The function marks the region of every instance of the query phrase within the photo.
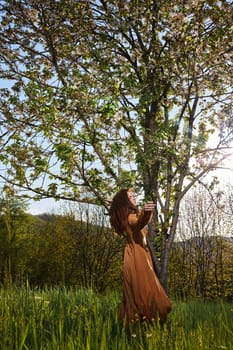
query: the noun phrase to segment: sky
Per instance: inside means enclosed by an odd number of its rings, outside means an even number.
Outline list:
[[[60,210],[63,201],[56,201],[53,199],[42,199],[44,200],[36,201],[31,200],[29,203],[29,205],[28,212],[34,215],[37,215],[45,213],[52,214],[56,213]]]

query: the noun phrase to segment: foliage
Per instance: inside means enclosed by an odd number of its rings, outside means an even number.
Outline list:
[[[0,333],[1,339],[0,350],[23,349],[65,349],[69,350],[94,349],[120,349],[124,350],[135,349],[157,349],[168,350],[179,349],[183,350],[206,349],[230,349],[232,342],[232,334],[233,316],[232,305],[217,303],[203,303],[202,301],[174,302],[173,310],[166,324],[161,328],[158,324],[137,326],[128,333],[119,322],[117,315],[118,304],[120,300],[119,295],[112,293],[106,296],[97,295],[90,289],[69,290],[64,288],[57,288],[41,290],[32,289],[28,286],[18,289],[0,289]]]
[[[200,297],[206,299],[217,299],[219,298],[231,301],[233,300],[233,290],[232,286],[233,278],[232,268],[233,248],[233,243],[232,239],[226,237],[214,236],[210,237],[198,237],[182,242],[175,243],[172,250],[171,257],[171,261],[169,269],[169,289],[171,294],[181,298]]]
[[[1,248],[0,261],[0,282],[4,282],[6,284],[11,284],[13,280],[20,280],[24,276],[25,268],[24,251],[27,250],[27,241],[29,236],[32,223],[31,217],[26,213],[27,203],[20,198],[17,198],[14,192],[10,187],[6,187],[3,192],[4,194],[0,199],[0,244]]]
[[[232,5],[227,0],[217,1],[165,1],[161,2],[150,0],[142,2],[134,1],[44,1],[3,0],[0,5],[1,15],[0,39],[1,45],[0,79],[11,86],[2,87],[0,95],[1,161],[6,168],[0,177],[41,196],[93,202],[109,207],[107,199],[117,188],[130,185],[142,190],[146,198],[152,198],[156,203],[155,218],[149,233],[157,232],[161,249],[159,274],[165,285],[170,250],[175,236],[181,199],[193,184],[211,170],[216,168],[226,156],[226,151],[232,138]],[[216,130],[214,147],[208,144],[209,137]]]
[[[107,224],[105,213],[98,208],[92,208],[92,210],[87,206],[81,206],[71,208],[61,215],[43,215],[35,217],[25,213],[15,219],[11,217],[10,223],[12,228],[10,239],[2,224],[0,232],[1,245],[0,248],[0,265],[1,269],[0,282],[6,285],[8,281],[17,285],[20,284],[27,279],[32,285],[37,286],[53,285],[80,286],[91,287],[95,290],[103,292],[111,288],[119,289],[121,276],[120,272],[122,263],[123,249],[123,244],[122,239],[114,236],[112,231]],[[7,219],[4,214],[1,218],[3,222]],[[17,215],[16,210],[13,215]],[[8,213],[12,216],[12,211]]]
[[[52,217],[47,215],[47,221],[42,221],[42,226],[39,231],[37,226],[37,249],[29,263],[31,271],[28,277],[33,284],[46,285],[54,285],[58,284],[70,286],[80,286],[91,287],[95,290],[103,292],[110,288],[119,288],[120,272],[122,263],[123,243],[121,239],[114,237],[112,230],[106,224],[106,218],[101,210],[92,208],[92,212],[89,207],[79,206],[71,211],[59,216]]]
[[[204,298],[223,298],[230,300],[233,298],[233,277],[232,270],[233,248],[232,221],[232,216],[230,210],[231,206],[231,202],[226,200],[228,196],[228,188],[221,188],[221,192],[217,191],[210,199],[208,192],[199,187],[186,197],[182,207],[179,226],[179,238],[174,244],[171,255],[170,268],[170,292],[178,296],[196,296]]]

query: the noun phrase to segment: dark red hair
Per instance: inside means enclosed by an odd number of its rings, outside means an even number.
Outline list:
[[[119,234],[119,235],[124,234],[128,225],[128,215],[131,213],[136,213],[138,212],[138,208],[132,204],[128,197],[127,193],[130,189],[121,189],[113,198],[111,205],[109,215],[110,213],[110,223],[113,228],[114,228],[115,232]]]

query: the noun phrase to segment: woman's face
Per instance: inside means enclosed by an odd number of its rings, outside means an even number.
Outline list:
[[[131,203],[135,206],[137,205],[136,197],[133,191],[129,190],[128,189],[127,195]]]

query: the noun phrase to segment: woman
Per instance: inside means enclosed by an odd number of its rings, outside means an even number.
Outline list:
[[[154,271],[152,260],[146,241],[147,231],[146,227],[152,215],[153,210],[156,205],[152,202],[147,202],[141,211],[138,210],[136,199],[134,193],[129,189],[121,189],[114,197],[111,204],[110,213],[110,222],[117,234],[126,236],[127,242],[124,253],[123,282],[123,302],[120,307],[120,319],[125,321],[126,324],[133,323],[137,320],[146,320],[151,321],[155,319],[159,319],[166,322],[167,315],[171,309],[171,304]]]

